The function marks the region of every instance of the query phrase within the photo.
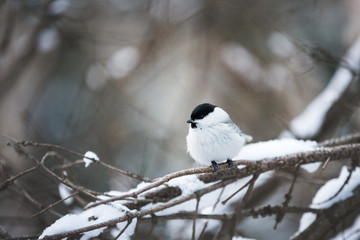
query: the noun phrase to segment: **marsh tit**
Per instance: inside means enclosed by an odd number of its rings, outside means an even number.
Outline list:
[[[241,132],[241,131],[232,121],[227,113],[221,108],[208,103],[203,103],[194,108],[191,114],[191,118],[187,122],[189,125],[189,132],[186,139],[187,143],[187,150],[192,158],[199,163],[207,165],[211,163],[216,173],[218,170],[218,162],[227,161],[229,168],[231,169],[233,164],[232,159],[234,157],[238,154],[245,143],[251,141],[252,137]]]

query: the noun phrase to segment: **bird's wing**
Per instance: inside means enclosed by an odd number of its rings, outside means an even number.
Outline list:
[[[253,138],[251,135],[248,135],[242,132],[236,124],[233,124],[234,127],[236,131],[237,132],[242,136],[244,137],[246,142],[251,142]]]

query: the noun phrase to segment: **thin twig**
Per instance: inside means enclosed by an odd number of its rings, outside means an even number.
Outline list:
[[[247,203],[254,186],[255,183],[259,175],[258,173],[254,173],[253,177],[250,181],[249,187],[248,188],[243,198],[241,205],[241,207],[244,207]]]
[[[131,223],[131,221],[132,223],[131,218],[127,223],[126,225],[114,239],[115,240],[117,240],[125,231],[129,226]]]
[[[229,179],[235,180],[254,174],[259,174],[273,170],[280,170],[286,168],[291,168],[299,164],[299,158],[302,164],[325,161],[329,156],[333,157],[330,160],[345,159],[359,154],[360,144],[350,144],[329,148],[322,148],[313,151],[266,159],[258,161],[234,161],[234,165],[238,165],[248,163],[249,166],[241,169],[235,168],[229,171],[226,166],[226,164],[219,164],[219,169],[226,169],[226,171],[219,171],[218,174],[204,174],[199,176],[199,179],[205,183]],[[124,194],[94,203],[89,205],[86,209],[110,202],[120,200],[131,197],[136,198],[142,193],[159,186],[174,178],[189,175],[203,173],[213,173],[213,167],[202,167],[200,168],[196,168],[183,170],[169,174],[155,180],[144,187]],[[226,174],[221,174],[221,172],[226,172]]]
[[[11,235],[8,233],[7,232],[0,224],[0,239],[6,239],[11,238]]]
[[[116,173],[120,174],[125,175],[132,178],[137,180],[146,182],[150,182],[150,179],[141,175],[128,171],[123,170],[110,165],[102,161],[95,161],[95,163],[108,169]]]
[[[352,175],[353,171],[354,170],[350,170],[348,175],[346,179],[342,185],[334,195],[324,201],[320,202],[321,203],[316,203],[316,205],[321,205],[332,200],[337,197],[348,183]]]
[[[44,143],[40,143],[28,141],[19,141],[21,142],[16,142],[16,143],[25,147],[29,146],[36,147],[42,147],[51,149],[56,150],[58,150],[69,153],[82,158],[86,158],[90,160],[93,160],[94,163],[104,167],[119,174],[125,175],[132,178],[142,181],[148,182],[151,180],[148,178],[146,178],[138,174],[128,171],[123,170],[110,165],[102,161],[97,161],[94,159],[87,157],[83,154],[61,146],[60,145]]]
[[[219,195],[217,200],[213,206],[213,211],[214,211],[218,203],[219,203],[223,193],[224,193],[224,191],[226,187],[227,186],[223,187]]]
[[[339,137],[340,138],[335,138],[323,141],[318,144],[321,147],[329,147],[342,145],[347,144],[356,143],[360,143],[360,134],[359,132],[357,133],[351,134]]]
[[[28,201],[34,205],[38,208],[41,209],[45,207],[44,205],[39,202],[34,198],[19,184],[15,182],[15,185],[18,189]],[[63,215],[57,212],[50,209],[49,212],[59,218],[63,216]]]
[[[282,204],[282,211],[279,212],[276,216],[276,220],[275,224],[273,228],[276,229],[277,229],[278,224],[282,221],[285,215],[285,211],[288,206],[290,202],[292,197],[292,193],[296,182],[297,176],[298,178],[298,173],[300,166],[297,166],[294,173],[293,179],[290,186],[288,192],[284,195],[285,199],[283,203]]]
[[[236,191],[232,194],[226,199],[223,201],[222,202],[223,206],[224,205],[233,197],[242,190],[250,184],[253,180],[253,178],[251,179]]]
[[[259,216],[264,217],[271,216],[282,210],[282,206],[280,205],[269,206],[271,205],[263,207],[256,209],[244,209],[237,212],[236,214],[240,216],[247,217],[253,216],[258,218]],[[180,219],[185,220],[189,220],[193,219],[195,212],[191,211],[192,212],[180,212],[166,215],[156,216],[156,221],[162,222],[160,221],[178,220]],[[325,210],[307,207],[287,206],[289,207],[284,210],[288,213],[295,213],[300,214],[304,213],[309,212],[317,214],[321,213]],[[222,221],[231,220],[235,214],[198,214],[196,218],[200,219],[217,220]],[[138,219],[138,223],[149,223],[153,221],[151,217],[143,217]]]
[[[173,173],[166,175],[163,177],[156,179],[155,181],[140,189],[123,194],[119,196],[97,202],[98,203],[90,204],[86,209],[90,208],[95,207],[99,205],[114,201],[121,200],[130,197],[137,198],[138,195],[144,192],[159,186],[175,178],[187,175],[189,175],[208,172],[208,173],[213,172],[213,168],[209,167],[204,167],[200,168],[195,168],[191,169],[183,170]]]
[[[204,224],[204,225],[201,232],[200,233],[198,240],[201,240],[203,236],[208,225],[208,221],[207,220]]]
[[[199,204],[200,200],[200,196],[199,196],[195,199],[197,200],[196,204],[195,213],[193,219],[192,235],[192,240],[195,240],[196,230],[196,223],[198,212]]]
[[[35,166],[30,168],[26,170],[25,170],[14,176],[4,181],[0,186],[0,191],[7,189],[15,180],[31,172],[35,171],[35,170],[39,167]]]
[[[295,154],[288,156],[274,158],[253,162],[246,167],[241,169],[236,168],[232,170],[220,171],[218,175],[214,175],[212,168],[209,167],[185,170],[167,175],[148,184],[145,187],[132,192],[133,194],[127,197],[137,197],[137,195],[161,185],[171,179],[181,176],[202,173],[206,173],[199,176],[200,181],[202,179],[206,182],[215,182],[206,187],[186,196],[181,195],[167,201],[167,202],[158,204],[150,208],[130,213],[129,215],[120,217],[115,219],[81,228],[76,229],[72,231],[44,237],[47,239],[55,239],[62,238],[99,228],[113,225],[120,222],[135,218],[140,218],[144,216],[152,214],[202,196],[236,181],[240,178],[254,174],[260,174],[272,170],[278,170],[295,166],[299,166],[299,162],[303,164],[314,162],[324,162],[330,155],[332,160],[345,159],[353,157],[356,158],[359,156],[359,148],[360,144],[351,144],[335,147],[322,149],[304,153]],[[264,214],[275,214],[283,210],[283,205],[279,208],[265,208]],[[40,163],[42,167],[46,168],[44,161],[49,156],[44,155],[43,159]],[[24,154],[28,158],[39,163],[33,156]],[[19,146],[18,152],[24,152]],[[252,212],[253,216],[261,213]],[[239,164],[247,161],[237,161]],[[61,182],[67,180],[60,178]],[[193,214],[190,219],[195,219]],[[287,212],[290,207],[286,207]],[[200,214],[197,215],[199,219]]]
[[[65,198],[59,200],[52,204],[51,204],[45,208],[38,212],[32,215],[31,217],[34,218],[39,215],[53,207],[59,204],[72,197],[73,197],[78,194],[78,191],[75,192]]]
[[[68,163],[60,165],[57,165],[51,168],[52,171],[61,170],[65,170],[69,168],[71,168],[77,165],[84,164],[84,160],[83,159],[79,159],[73,162]]]
[[[360,186],[357,186],[353,191],[353,195],[341,201],[334,204],[330,207],[317,214],[316,221],[314,221],[303,231],[300,234],[293,238],[294,240],[309,239],[325,239],[329,237],[329,229],[335,229],[337,224],[342,222],[348,217],[354,214],[355,211],[359,209],[360,203]]]
[[[324,163],[322,167],[322,170],[326,170],[325,169],[328,163],[331,159],[331,157],[328,157]]]
[[[223,224],[221,224],[221,225],[215,234],[212,239],[214,240],[218,239],[218,235],[219,235],[223,227]]]
[[[24,155],[26,158],[31,160],[52,179],[59,183],[62,183],[66,185],[76,191],[78,191],[96,200],[100,200],[94,195],[101,194],[89,189],[83,188],[85,187],[80,187],[72,183],[69,179],[65,179],[59,176],[45,166],[44,161],[49,157],[59,157],[59,155],[55,152],[48,152],[43,156],[41,161],[38,160],[34,157],[28,153],[15,142],[8,142],[8,145],[13,147],[18,153]]]
[[[147,236],[150,236],[152,233],[157,223],[157,215],[153,214],[151,214],[151,219],[150,217],[151,221],[151,227],[148,233],[147,232]]]
[[[113,225],[117,223],[125,221],[134,218],[138,218],[161,211],[168,208],[178,205],[182,203],[198,197],[215,190],[228,184],[235,180],[226,180],[212,185],[212,186],[198,191],[192,194],[185,196],[180,196],[176,198],[161,205],[156,206],[150,209],[143,210],[133,213],[129,212],[127,215],[100,223],[80,228],[70,231],[52,235],[43,237],[43,239],[60,239],[69,236],[81,233],[100,228]]]

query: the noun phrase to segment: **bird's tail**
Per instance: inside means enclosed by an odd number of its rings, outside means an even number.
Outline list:
[[[253,138],[253,137],[249,135],[242,133],[244,134],[242,134],[245,139],[246,142],[251,142]]]

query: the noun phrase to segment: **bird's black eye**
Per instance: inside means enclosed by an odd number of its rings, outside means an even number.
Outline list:
[[[197,128],[197,127],[196,123],[191,123],[191,128]]]

